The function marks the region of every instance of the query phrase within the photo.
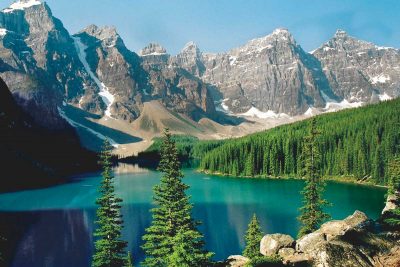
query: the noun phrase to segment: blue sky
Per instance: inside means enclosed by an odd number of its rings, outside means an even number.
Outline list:
[[[286,27],[293,34],[299,44],[307,51],[313,50],[329,39],[339,27],[354,36],[384,46],[391,46],[400,48],[400,0],[246,0],[117,0],[47,0],[55,16],[61,19],[68,30],[73,33],[92,23],[99,25],[111,25],[115,26],[129,48],[137,52],[149,42],[157,42],[164,46],[170,54],[177,54],[188,41],[195,41],[203,51],[212,52],[222,52],[246,43],[248,40],[266,35],[278,27]],[[12,1],[7,0],[1,0],[0,8],[8,6]]]

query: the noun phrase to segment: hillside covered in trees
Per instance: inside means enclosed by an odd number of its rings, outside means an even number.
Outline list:
[[[318,148],[321,154],[321,165],[319,169],[324,177],[337,177],[341,176],[356,180],[368,180],[376,184],[387,184],[388,162],[399,152],[400,134],[400,100],[394,100],[359,108],[321,115],[317,117],[317,128],[320,133],[318,143]],[[276,128],[241,138],[228,140],[221,145],[214,147],[199,149],[201,153],[200,170],[237,176],[264,176],[277,177],[281,176],[298,177],[303,177],[301,162],[304,146],[304,138],[307,134],[308,120],[282,126]],[[201,147],[201,143],[197,146]]]

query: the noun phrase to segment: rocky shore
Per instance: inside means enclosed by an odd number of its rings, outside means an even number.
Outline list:
[[[288,235],[282,234],[268,234],[263,237],[260,243],[260,253],[267,257],[280,257],[282,261],[282,266],[306,266],[327,267],[346,266],[350,267],[354,266],[363,266],[396,267],[400,266],[400,231],[389,231],[382,226],[379,221],[375,221],[367,217],[363,212],[355,211],[354,213],[343,220],[334,220],[326,222],[316,231],[302,237],[297,240]],[[226,266],[238,267],[249,266],[250,259],[239,255],[229,256]],[[399,195],[389,195],[386,206],[382,212],[382,216],[385,216],[386,212],[395,208]]]

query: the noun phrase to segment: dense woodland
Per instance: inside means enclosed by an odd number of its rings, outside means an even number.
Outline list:
[[[388,163],[399,151],[400,135],[400,100],[394,100],[356,109],[346,110],[334,113],[317,116],[317,128],[320,133],[318,140],[318,149],[321,155],[321,163],[318,168],[323,176],[342,176],[360,180],[369,180],[377,184],[387,184]],[[228,140],[214,147],[206,144],[202,147],[202,143],[198,144],[196,149],[201,152],[196,155],[201,157],[200,168],[207,171],[238,176],[271,176],[275,177],[284,176],[303,177],[302,157],[304,148],[304,136],[307,135],[308,120],[282,126],[259,133],[236,139]]]

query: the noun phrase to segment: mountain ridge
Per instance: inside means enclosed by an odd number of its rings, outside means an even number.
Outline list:
[[[176,112],[198,122],[204,119],[211,121],[219,129],[234,126],[238,130],[230,131],[235,136],[269,127],[265,120],[273,121],[273,125],[285,123],[290,118],[295,120],[317,114],[395,98],[400,94],[400,53],[398,49],[381,47],[352,37],[342,30],[338,30],[332,38],[311,53],[306,52],[286,28],[278,28],[268,35],[251,40],[239,47],[217,54],[204,52],[193,42],[188,42],[177,55],[171,55],[160,45],[153,42],[137,53],[128,49],[115,27],[90,25],[72,35],[66,30],[61,21],[54,17],[49,6],[45,3],[34,0],[25,0],[17,2],[0,12],[0,75],[6,82],[17,101],[26,111],[31,112],[36,121],[49,128],[62,129],[67,123],[63,118],[68,112],[61,113],[67,104],[94,115],[88,118],[95,123],[113,125],[112,120],[119,120],[128,125],[135,122],[142,114],[146,102],[159,101],[170,112]],[[156,121],[158,115],[151,114]]]

